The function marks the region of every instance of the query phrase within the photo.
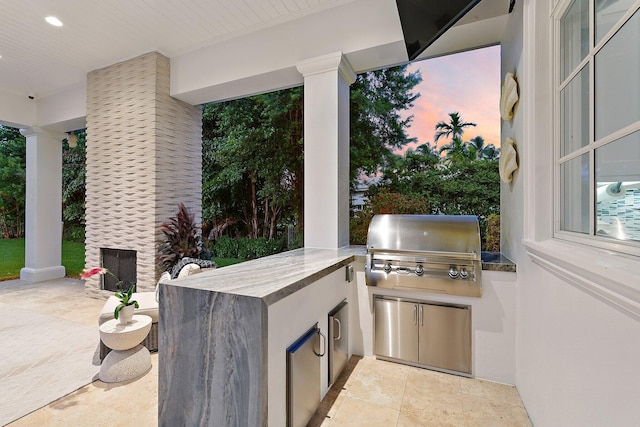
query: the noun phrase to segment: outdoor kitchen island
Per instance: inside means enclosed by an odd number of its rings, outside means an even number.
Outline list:
[[[346,281],[346,267],[358,258],[365,258],[364,246],[336,250],[303,248],[160,284],[159,356],[159,426],[200,425],[282,426],[286,424],[286,368],[285,349],[315,323],[327,335],[327,313],[344,299],[356,294],[355,283]],[[326,364],[322,363],[323,378],[327,378]],[[322,381],[325,390],[329,385]]]
[[[483,253],[483,292],[480,298],[379,288],[366,285],[364,275],[366,252],[364,246],[337,250],[317,249],[300,249],[206,272],[183,279],[161,284],[159,338],[159,425],[213,425],[286,426],[286,348],[316,323],[327,337],[327,312],[346,298],[349,306],[349,353],[373,357],[373,300],[375,295],[397,296],[439,302],[471,305],[473,312],[473,376],[513,385],[515,380],[515,264],[497,254]],[[322,362],[322,394],[328,389],[326,363]],[[354,265],[355,280],[349,283],[345,278],[347,265]]]

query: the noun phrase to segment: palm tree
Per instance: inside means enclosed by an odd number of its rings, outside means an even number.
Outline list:
[[[469,150],[473,155],[474,158],[478,159],[482,159],[484,151],[487,147],[485,146],[485,142],[484,138],[480,136],[476,136],[469,141],[468,146]]]
[[[456,162],[472,160],[474,155],[468,148],[466,143],[463,142],[458,136],[452,139],[451,143],[444,145],[439,149],[439,153],[442,157],[443,153],[445,153],[445,159],[444,163],[449,165],[452,161]]]
[[[491,160],[499,160],[500,148],[496,148],[493,144],[489,144],[484,150],[483,157],[484,159]]]
[[[491,160],[497,160],[500,150],[496,148],[494,144],[485,145],[484,137],[477,136],[471,139],[468,144],[468,150],[472,153],[472,157],[476,159]]]
[[[442,136],[447,137],[451,136],[453,140],[458,139],[461,141],[461,137],[464,131],[464,127],[476,126],[476,124],[471,122],[464,122],[461,118],[458,112],[449,113],[450,120],[448,124],[443,121],[438,122],[435,126],[436,131],[437,131],[434,137],[434,142],[437,142]]]
[[[438,156],[438,151],[436,145],[432,146],[430,142],[426,142],[426,143],[420,145],[416,147],[416,152],[418,152],[423,155],[428,156]]]

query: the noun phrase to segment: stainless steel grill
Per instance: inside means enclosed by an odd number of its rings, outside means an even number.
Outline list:
[[[477,297],[481,297],[481,251],[479,227],[477,217],[462,215],[376,215],[372,220],[368,231],[367,244],[367,259],[365,274],[367,285],[389,288],[417,290]]]

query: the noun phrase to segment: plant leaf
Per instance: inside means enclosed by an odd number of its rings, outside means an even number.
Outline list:
[[[114,313],[114,318],[117,319],[119,318],[119,314],[121,310],[121,309],[125,307],[125,304],[121,303],[115,308]]]

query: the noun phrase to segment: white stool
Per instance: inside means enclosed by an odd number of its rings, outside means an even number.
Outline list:
[[[149,351],[144,346],[140,345],[150,331],[152,321],[151,317],[144,315],[134,315],[130,323],[121,326],[116,319],[108,321],[99,326],[101,340],[105,345],[113,350],[104,359],[101,366],[99,376],[101,381],[109,383],[125,381],[136,378],[145,373],[151,368],[151,359]]]

